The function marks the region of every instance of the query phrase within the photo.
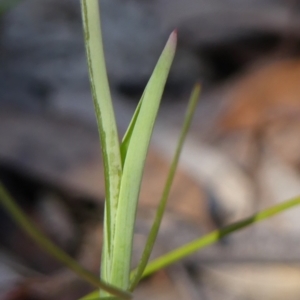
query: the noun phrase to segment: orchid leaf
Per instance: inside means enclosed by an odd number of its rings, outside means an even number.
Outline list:
[[[119,140],[108,80],[107,75],[103,49],[101,30],[99,7],[99,0],[81,0],[85,42],[92,94],[96,114],[104,164],[106,198],[105,209],[104,242],[104,249],[102,259],[102,278],[107,281],[110,281],[111,261],[115,222],[122,172],[122,167]]]
[[[164,213],[167,202],[178,163],[181,151],[183,147],[184,141],[189,129],[192,119],[194,113],[197,105],[200,93],[200,86],[198,83],[193,90],[190,98],[189,103],[178,143],[175,153],[163,192],[156,214],[154,222],[151,229],[140,261],[136,271],[132,279],[130,289],[132,292],[140,280],[147,264],[156,240],[157,236]]]
[[[116,220],[115,235],[113,248],[111,284],[116,284],[121,288],[128,289],[129,285],[132,245],[136,211],[141,181],[146,157],[154,125],[163,91],[167,78],[175,53],[177,38],[177,33],[173,32],[170,36],[168,41],[161,55],[150,79],[145,89],[140,107],[133,119],[133,126],[128,128],[133,131],[128,135],[130,139],[126,154],[126,158],[124,163]]]
[[[124,136],[121,145],[121,154],[122,166],[124,166],[124,164],[127,152],[129,145],[130,140],[136,123],[137,118],[139,114],[141,105],[143,100],[144,94],[143,95],[140,100],[132,118],[130,123]]]

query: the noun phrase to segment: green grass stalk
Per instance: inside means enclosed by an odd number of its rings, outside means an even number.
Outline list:
[[[143,275],[143,278],[174,263],[212,244],[217,242],[222,238],[232,233],[247,227],[250,225],[263,221],[282,212],[295,206],[300,205],[300,196],[289,200],[266,209],[250,217],[240,221],[227,226],[219,230],[216,230],[198,239],[186,244],[183,246],[173,250],[158,258],[154,260],[148,264]]]
[[[91,88],[97,120],[103,159],[104,163],[105,183],[106,198],[104,222],[104,245],[102,255],[101,276],[107,283],[111,281],[111,267],[113,252],[115,226],[122,172],[122,167],[119,140],[114,113],[110,91],[107,75],[103,47],[100,15],[99,0],[81,0],[84,34],[89,72],[90,76]]]

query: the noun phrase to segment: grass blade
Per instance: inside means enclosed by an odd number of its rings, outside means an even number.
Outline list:
[[[111,268],[110,264],[112,251],[115,220],[118,203],[119,190],[121,181],[122,169],[119,140],[110,92],[105,63],[101,31],[100,20],[99,5],[98,0],[81,0],[84,32],[87,57],[92,93],[96,114],[104,164],[106,197],[104,235],[104,253],[102,259],[102,276],[106,281],[110,281],[110,276],[109,271]]]
[[[123,138],[123,140],[121,144],[121,154],[122,166],[124,166],[124,164],[127,152],[129,145],[130,140],[135,126],[138,115],[139,115],[140,109],[144,95],[144,93],[140,100],[132,118],[125,134]]]
[[[96,292],[91,293],[79,299],[80,300],[119,300],[119,298],[115,297],[99,297],[97,290]]]
[[[95,286],[100,288],[110,293],[123,299],[130,299],[131,297],[129,293],[121,290],[110,285],[98,279],[98,277],[91,273],[80,265],[72,258],[58,247],[40,231],[36,227],[27,217],[13,200],[9,194],[4,187],[2,183],[0,183],[0,203],[13,219],[20,227],[23,230],[41,247],[47,252],[55,258],[77,274],[82,278]]]
[[[157,209],[155,218],[147,240],[145,248],[142,255],[141,259],[132,279],[130,287],[130,291],[133,291],[136,286],[140,280],[147,264],[156,240],[167,202],[178,163],[186,135],[187,135],[192,119],[199,98],[200,92],[200,86],[198,83],[193,90],[190,98],[189,103],[180,135],[173,160],[168,175],[161,199],[159,205]]]
[[[219,230],[216,230],[206,235],[199,239],[193,241],[166,254],[154,260],[148,264],[142,277],[145,277],[176,262],[199,250],[212,244],[218,241],[222,238],[234,232],[249,226],[267,219],[280,213],[295,206],[300,205],[300,197],[297,197],[290,200],[276,205],[262,211],[250,217],[235,223],[227,226]]]
[[[80,300],[97,300],[102,299],[99,296],[99,291],[97,290],[95,291],[94,291],[90,293],[79,299]]]
[[[143,100],[134,125],[126,155],[126,159],[124,164],[116,221],[114,245],[113,247],[112,270],[111,283],[116,285],[124,289],[128,289],[129,284],[132,244],[137,202],[138,198],[144,165],[153,128],[166,80],[174,57],[177,39],[177,33],[173,31],[162,53],[145,90]]]

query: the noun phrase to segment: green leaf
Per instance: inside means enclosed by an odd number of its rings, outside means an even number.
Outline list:
[[[144,94],[143,94],[140,100],[132,118],[130,123],[124,136],[121,145],[121,154],[122,166],[124,166],[126,156],[129,145],[130,140],[136,123],[137,118],[139,114],[141,105],[143,100]]]
[[[104,164],[106,199],[105,209],[104,242],[104,248],[102,260],[102,278],[110,282],[111,259],[114,234],[115,221],[119,195],[119,191],[122,173],[122,167],[118,135],[109,86],[106,69],[104,55],[100,23],[99,0],[81,0],[84,32],[86,49],[90,79],[92,93],[100,137],[102,153]]]
[[[193,241],[166,254],[154,260],[148,264],[142,277],[145,277],[176,262],[203,248],[208,246],[218,241],[222,238],[234,232],[249,226],[267,219],[284,211],[300,204],[300,197],[297,197],[290,200],[276,205],[272,207],[262,211],[250,217],[235,223],[227,226],[219,230],[216,230],[206,235],[199,239]]]
[[[117,300],[120,298],[114,297],[99,297],[99,292],[97,291],[94,292],[79,299],[80,300]]]
[[[161,199],[156,213],[155,219],[147,239],[146,245],[142,255],[141,259],[132,279],[131,283],[130,290],[133,291],[140,280],[147,264],[156,240],[167,202],[178,163],[186,135],[187,135],[192,119],[199,98],[200,92],[200,86],[198,83],[193,90],[192,94],[190,98],[189,103],[178,143],[175,153],[168,175]]]
[[[99,292],[100,291],[96,290],[81,298],[78,300],[97,300],[102,299],[99,296]]]
[[[98,287],[110,293],[123,299],[130,299],[131,297],[129,293],[114,287],[98,279],[98,277],[91,273],[80,265],[72,258],[57,246],[40,231],[36,227],[22,211],[14,201],[5,188],[1,182],[0,184],[0,203],[3,207],[24,232],[28,234],[38,245],[55,258],[77,274],[85,280]]]
[[[149,81],[146,87],[141,105],[135,120],[128,147],[124,164],[118,204],[113,251],[111,284],[115,284],[121,288],[128,289],[129,285],[132,245],[136,211],[142,175],[145,161],[157,113],[165,84],[174,57],[177,39],[177,33],[173,31],[165,47]]]

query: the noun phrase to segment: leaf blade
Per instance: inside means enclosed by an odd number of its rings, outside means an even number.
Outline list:
[[[113,250],[112,267],[113,273],[111,277],[111,283],[118,284],[119,287],[126,289],[129,287],[129,282],[131,258],[133,234],[137,202],[145,160],[153,128],[163,91],[167,78],[175,53],[177,38],[177,33],[173,32],[170,36],[168,41],[160,57],[146,88],[139,112],[137,116],[126,155],[123,171],[122,181],[120,188],[119,203],[117,212],[115,236]]]
[[[179,159],[182,148],[192,120],[193,115],[197,105],[200,93],[200,86],[198,83],[194,88],[191,95],[180,135],[176,149],[167,178],[166,183],[164,187],[163,193],[157,209],[155,218],[152,227],[148,236],[146,244],[140,261],[131,281],[130,291],[133,291],[136,286],[141,278],[147,264],[156,240],[159,229],[163,216],[175,174]]]
[[[121,145],[120,150],[121,154],[122,166],[124,166],[126,156],[130,141],[132,135],[140,110],[140,109],[144,95],[145,94],[143,94],[137,106],[129,125],[124,135]]]
[[[106,202],[105,204],[104,243],[102,260],[101,275],[105,280],[110,282],[111,257],[116,213],[118,204],[119,190],[122,173],[122,167],[119,140],[108,80],[107,75],[102,42],[99,2],[98,0],[81,0],[84,33],[87,57],[90,79],[92,95],[97,119],[98,129],[100,137],[102,153],[104,163]]]

